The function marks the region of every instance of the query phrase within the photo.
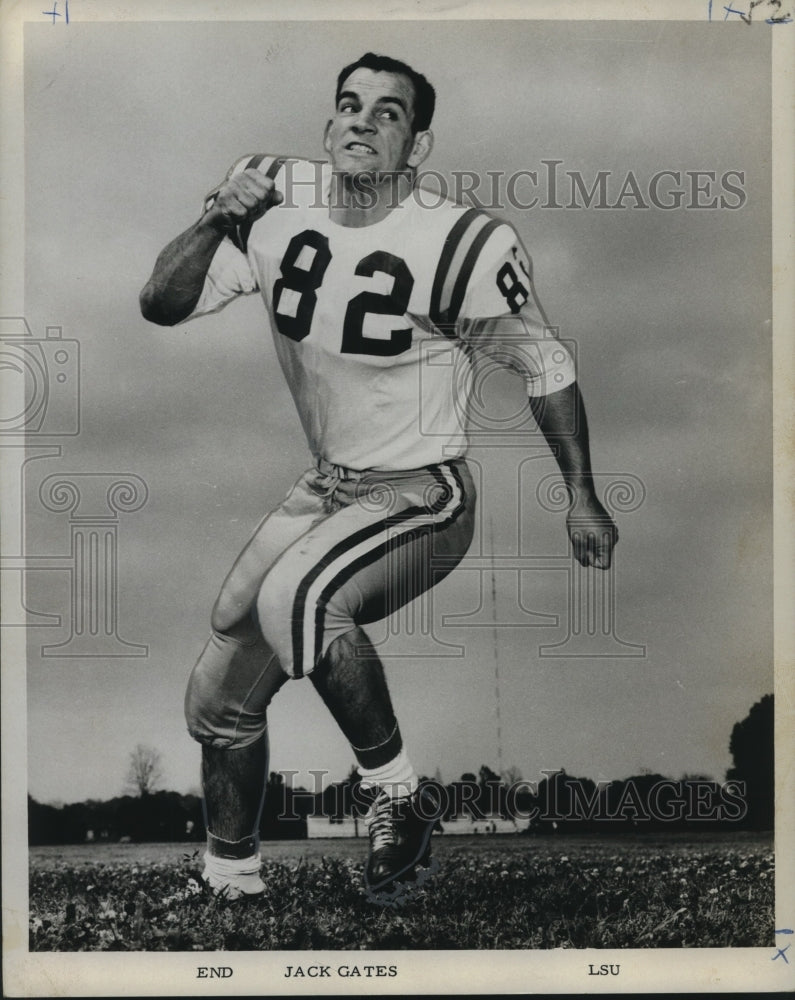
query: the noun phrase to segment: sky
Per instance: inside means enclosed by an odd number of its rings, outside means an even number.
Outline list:
[[[538,296],[563,337],[575,341],[596,471],[635,484],[637,507],[617,515],[620,532],[614,575],[616,640],[587,645],[579,658],[538,654],[566,638],[568,558],[563,515],[539,507],[535,485],[557,467],[534,431],[474,440],[471,457],[481,483],[480,522],[470,560],[437,588],[428,603],[432,634],[402,618],[375,629],[407,748],[419,771],[451,780],[482,765],[516,769],[533,781],[550,768],[600,780],[650,771],[724,777],[731,727],[773,686],[769,36],[740,24],[573,22],[70,24],[68,33],[25,26],[26,318],[36,339],[54,324],[80,346],[80,434],[58,439],[62,454],[28,461],[24,486],[27,554],[48,557],[27,579],[27,608],[61,616],[62,626],[28,629],[28,766],[30,794],[42,802],[106,798],[122,792],[129,753],[140,742],[161,752],[166,789],[197,790],[199,751],[185,731],[181,705],[187,676],[207,638],[211,605],[228,568],[256,525],[310,462],[305,441],[276,359],[262,303],[253,296],[214,316],[166,330],[141,319],[137,298],[161,247],[196,218],[204,195],[240,155],[257,151],[319,157],[338,70],[368,49],[395,55],[425,73],[437,89],[436,146],[426,166],[451,179],[454,170],[546,173],[545,161],[560,160],[559,173],[580,171],[588,186],[605,170],[613,202],[630,171],[643,192],[658,171],[714,171],[714,192],[740,208],[641,208],[629,197],[625,209],[501,207],[494,212],[514,224],[533,258]],[[83,487],[102,489],[119,474],[139,476],[147,491],[142,507],[117,515],[118,635],[147,648],[144,656],[43,657],[42,647],[70,636],[70,514],[45,508],[39,487],[52,475],[83,474]],[[270,712],[271,767],[343,777],[354,759],[309,682],[289,683]],[[496,421],[522,404],[520,384],[502,375],[486,382],[484,406]],[[741,198],[719,187],[728,170],[741,173]],[[522,199],[532,195],[526,178],[516,189]],[[491,551],[497,598],[491,607]]]

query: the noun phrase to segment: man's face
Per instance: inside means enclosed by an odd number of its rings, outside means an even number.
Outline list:
[[[324,145],[335,170],[352,175],[399,171],[411,166],[417,166],[427,154],[419,154],[417,138],[413,133],[414,90],[411,81],[403,75],[358,68],[344,82],[333,119],[329,121],[325,132]]]

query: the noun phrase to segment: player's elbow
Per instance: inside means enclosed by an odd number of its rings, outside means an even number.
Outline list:
[[[153,288],[151,282],[148,282],[141,291],[139,295],[139,306],[143,318],[150,322],[160,325],[171,325],[167,314],[163,309]]]
[[[139,296],[139,305],[142,316],[149,322],[162,326],[172,326],[184,319],[187,314],[176,310],[165,300],[150,280],[142,290]]]

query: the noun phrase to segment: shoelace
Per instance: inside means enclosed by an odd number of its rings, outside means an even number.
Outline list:
[[[365,825],[367,826],[373,851],[392,845],[396,840],[392,805],[393,799],[385,792],[381,792],[372,804],[365,818]]]

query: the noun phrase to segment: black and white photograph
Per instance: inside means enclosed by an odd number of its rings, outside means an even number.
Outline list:
[[[203,4],[118,11],[92,0],[25,3],[3,13],[3,272],[1,282],[4,992],[9,996],[786,991],[793,988],[791,519],[792,319],[791,61],[795,12],[775,0],[680,2],[654,13],[625,4],[365,5],[245,5],[226,14]]]

